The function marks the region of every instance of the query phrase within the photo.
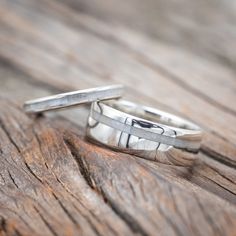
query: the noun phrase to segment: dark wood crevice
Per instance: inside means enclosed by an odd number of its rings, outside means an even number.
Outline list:
[[[95,185],[87,166],[86,165],[86,161],[78,154],[77,150],[71,141],[65,137],[64,140],[64,141],[71,153],[71,154],[74,158],[78,164],[80,171],[81,174],[84,178],[88,185],[89,186],[93,189],[95,188]]]
[[[64,137],[64,140],[68,148],[71,152],[72,155],[75,159],[78,164],[80,171],[81,174],[84,178],[88,185],[89,186],[90,186],[92,190],[96,190],[100,195],[103,199],[106,204],[113,210],[116,215],[120,217],[135,234],[137,233],[144,236],[147,236],[148,234],[131,216],[126,213],[116,205],[117,204],[110,199],[108,199],[106,195],[100,187],[96,186],[95,180],[93,179],[92,174],[88,168],[85,158],[80,156],[75,145],[73,143],[69,138]]]
[[[73,222],[73,224],[77,227],[78,222],[76,220],[66,207],[65,207],[59,197],[53,192],[52,193],[52,194],[60,206],[61,208],[72,222]]]
[[[36,208],[38,207],[34,207],[35,210],[38,214],[40,218],[44,223],[47,228],[48,228],[52,235],[57,236],[58,236],[58,235],[54,229],[50,224],[44,217],[41,212]]]
[[[135,219],[130,215],[122,209],[111,199],[107,196],[101,188],[100,187],[100,191],[102,195],[104,200],[111,208],[122,220],[126,222],[126,223],[130,228],[134,234],[139,234],[144,236],[148,236],[149,235]]]
[[[215,151],[209,147],[204,145],[203,144],[200,150],[202,153],[215,160],[223,164],[224,165],[228,166],[232,168],[236,169],[236,165],[235,161],[233,161],[225,155],[222,155],[222,154]]]
[[[0,128],[3,130],[10,141],[14,146],[18,152],[19,153],[20,153],[20,149],[19,148],[11,136],[4,124],[0,118]]]
[[[16,182],[9,170],[8,171],[9,176],[16,188],[20,188],[19,187]]]

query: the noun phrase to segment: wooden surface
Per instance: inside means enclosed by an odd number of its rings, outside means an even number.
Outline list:
[[[235,46],[233,26],[225,15],[222,19],[222,25],[217,26],[218,33],[223,35],[227,25],[232,38],[228,37],[228,42],[221,41],[218,48],[211,49],[211,40],[207,41],[203,48],[194,37],[190,46],[178,44],[176,39],[150,26],[146,37],[142,27],[132,27],[136,14],[129,11],[134,1],[128,1],[126,10],[132,18],[121,19],[119,3],[113,1],[107,5],[103,4],[96,8],[98,1],[84,1],[84,5],[74,0],[63,1],[29,0],[1,0],[0,5],[0,175],[0,235],[169,235],[236,235],[236,117]],[[122,82],[127,88],[126,99],[161,108],[192,120],[204,128],[205,133],[202,147],[198,155],[198,160],[193,167],[183,167],[148,161],[137,157],[108,150],[89,143],[83,137],[89,106],[47,114],[39,117],[29,116],[22,111],[22,101],[60,92]],[[208,39],[214,39],[214,31],[207,32],[197,31],[193,27],[192,32]],[[228,19],[235,19],[233,2],[232,7],[222,8],[222,12],[231,12]],[[215,11],[207,11],[208,17],[217,15],[220,4]],[[104,15],[101,13],[110,8],[114,10]],[[163,27],[171,27],[171,22],[166,21]],[[181,15],[181,11],[177,11],[177,16],[172,15],[171,19]],[[117,6],[117,16],[112,13]],[[189,18],[184,15],[183,19],[188,22]],[[198,51],[198,47],[202,48],[203,54]],[[190,10],[194,8],[189,1]],[[179,35],[184,39],[188,41],[184,35]],[[163,40],[168,36],[168,43]],[[176,32],[180,26],[176,24]],[[228,49],[228,54],[222,48]]]

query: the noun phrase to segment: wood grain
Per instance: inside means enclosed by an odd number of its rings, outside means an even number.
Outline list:
[[[104,0],[66,0],[66,3],[72,8],[80,12],[85,12],[89,14],[93,14],[96,18],[106,22],[111,22],[115,25],[124,24],[137,31],[141,31],[146,34],[163,42],[167,42],[184,50],[189,50],[209,60],[215,61],[235,71],[235,49],[234,42],[236,38],[235,32],[236,10],[236,3],[225,0],[207,0],[191,1],[185,0],[177,1],[171,0],[167,1],[161,0],[128,0],[124,3],[113,0],[108,1]]]
[[[235,82],[235,76],[231,66],[215,59],[209,48],[208,56],[204,58],[188,47],[181,47],[175,42],[168,44],[130,28],[118,16],[119,24],[93,18],[100,15],[88,9],[76,8],[72,0],[64,2],[60,1],[32,0],[10,1],[0,1],[0,152],[0,234],[5,235],[235,235],[236,229],[236,131]],[[84,126],[89,110],[89,106],[57,112],[38,117],[25,115],[21,106],[25,100],[60,92],[121,82],[127,86],[126,98],[138,102],[167,110],[193,120],[204,128],[205,133],[202,147],[198,155],[198,159],[193,167],[183,167],[154,162],[102,148],[88,142],[84,137]],[[229,61],[234,61],[233,57],[229,55]],[[182,154],[177,152],[175,158]]]

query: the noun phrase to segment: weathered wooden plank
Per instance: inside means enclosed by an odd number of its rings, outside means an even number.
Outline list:
[[[210,62],[203,58],[195,56],[182,50],[151,40],[144,36],[129,30],[121,26],[114,31],[111,25],[98,22],[94,19],[88,16],[82,14],[78,14],[70,9],[67,9],[65,5],[50,3],[51,8],[45,9],[37,3],[25,1],[25,6],[33,5],[28,10],[35,11],[35,8],[42,10],[36,13],[37,18],[42,21],[46,18],[50,23],[50,27],[42,29],[42,22],[34,22],[36,30],[31,29],[30,33],[34,32],[37,36],[38,31],[43,32],[40,36],[50,44],[49,40],[53,40],[54,34],[59,34],[58,27],[63,31],[68,31],[68,38],[55,42],[57,49],[68,51],[71,47],[74,41],[86,37],[84,30],[90,33],[89,37],[92,39],[91,34],[95,34],[99,38],[105,39],[111,44],[115,42],[126,49],[131,53],[136,53],[137,58],[150,67],[154,67],[160,73],[166,75],[166,78],[173,77],[172,81],[182,86],[196,95],[204,98],[216,106],[219,106],[229,112],[235,113],[235,107],[232,102],[236,87],[234,79],[234,75],[231,70],[226,69],[223,65],[220,65]],[[27,21],[21,21],[26,31],[32,26],[29,21],[29,17],[24,8],[20,5],[16,5],[14,12],[16,12]],[[15,27],[14,21],[23,20],[13,15],[13,19],[7,21]],[[79,45],[75,45],[75,51],[81,50]],[[79,57],[76,52],[72,54],[80,61]],[[226,95],[222,98],[219,94],[223,92]],[[48,35],[47,31],[49,28],[52,35]],[[71,31],[72,26],[72,31],[79,30],[80,34]],[[65,23],[70,24],[65,27]],[[210,83],[211,89],[208,88]],[[70,45],[65,45],[66,42]],[[58,23],[59,20],[63,22]]]
[[[236,208],[230,204],[185,180],[181,175],[146,160],[124,154],[116,153],[83,141],[80,136],[80,130],[66,121],[55,118],[50,120],[43,117],[36,119],[28,117],[13,104],[1,100],[0,112],[1,128],[1,170],[2,186],[0,195],[1,207],[4,218],[7,223],[6,232],[10,233],[15,229],[23,233],[50,234],[63,235],[69,232],[73,234],[76,232],[87,235],[99,234],[103,235],[132,234],[137,232],[143,235],[155,235],[157,231],[162,235],[187,235],[196,232],[200,235],[212,235],[221,234],[231,235],[235,232]],[[212,224],[217,214],[217,225]]]
[[[201,164],[196,165],[189,180],[192,182],[196,182],[197,184],[234,203],[235,199],[234,193],[235,193],[235,172],[234,168],[227,167],[217,161],[211,160],[210,157],[203,155],[205,154],[200,153],[199,156]],[[13,98],[13,93],[19,104],[20,105],[30,96],[36,95],[41,96],[47,95],[54,92],[53,87],[49,86],[46,87],[46,84],[41,85],[37,84],[35,80],[26,80],[25,75],[18,71],[10,71],[14,68],[7,66],[6,63],[4,69],[0,70],[2,77],[2,85],[0,89],[1,94],[2,93],[7,90],[7,94],[5,96],[9,93],[12,100]],[[78,125],[83,129],[88,113],[88,109],[82,107],[79,109],[72,109],[71,113],[68,109],[62,112],[57,112],[58,115],[61,115],[70,120],[77,125]],[[24,89],[18,89],[20,88],[27,88],[27,94]],[[222,143],[221,148],[227,149]],[[222,174],[216,174],[215,169]],[[170,169],[173,171],[174,169]]]
[[[223,65],[207,61],[202,62],[200,57],[149,39],[122,26],[116,28],[108,23],[103,23],[70,8],[65,3],[26,0],[1,2],[0,17],[0,93],[2,97],[0,103],[0,233],[7,235],[21,234],[26,235],[137,235],[234,235],[236,218],[235,129],[225,125],[236,121],[234,104],[235,92],[234,75]],[[127,85],[128,94],[127,98],[168,110],[185,116],[201,124],[206,131],[203,146],[198,156],[199,159],[192,168],[181,167],[151,162],[137,157],[111,151],[88,143],[83,137],[84,126],[89,107],[67,111],[51,113],[44,117],[26,116],[20,108],[24,100],[53,93],[105,84],[121,82]],[[175,158],[183,154],[176,152]]]
[[[182,188],[186,190],[187,189],[193,189],[190,191],[199,192],[201,200],[202,196],[208,195],[205,190],[199,190],[199,188],[196,189],[196,186],[192,185],[189,181],[195,183],[204,189],[204,188],[208,191],[210,191],[223,198],[230,202],[235,203],[235,172],[234,170],[230,168],[226,169],[224,168],[226,167],[221,164],[216,162],[212,163],[212,162],[208,157],[204,157],[200,155],[200,162],[192,169],[194,170],[187,170],[184,168],[179,168],[158,164],[152,165],[154,164],[148,164],[148,166],[150,165],[152,170],[154,168],[156,173],[157,173],[162,176],[165,180],[167,177],[167,182],[173,183],[171,182],[177,183]],[[49,144],[47,136],[48,135],[42,136],[44,133],[48,134],[48,129],[49,129],[51,133],[51,130],[49,126],[45,124],[44,132],[39,131],[41,136],[42,141],[40,142],[43,149],[47,149],[53,145],[54,144],[47,145]],[[71,137],[72,133],[79,133],[82,132],[73,127],[73,131],[70,131],[70,127],[65,127],[65,123],[64,122],[62,126],[65,131],[68,135],[67,139]],[[32,83],[30,90],[33,94],[37,94],[37,90],[41,93],[40,91],[43,89],[38,86],[34,87]],[[99,181],[101,181],[104,176],[103,174],[105,170],[98,172],[100,173],[94,172],[96,173],[92,172],[89,168],[91,174],[101,175]],[[157,222],[162,222],[160,227],[163,227],[167,224],[162,220],[158,220]],[[15,84],[9,80],[13,80],[13,78],[9,79],[8,77],[7,79],[8,83],[13,84]],[[59,152],[53,149],[53,151],[55,158],[58,158],[55,153]],[[192,226],[187,226],[188,230],[194,230],[195,226],[191,229]],[[113,173],[110,169],[110,164],[109,167],[104,167],[105,169],[108,168],[109,173]],[[45,175],[45,178],[48,178],[46,173],[43,169],[42,174]],[[169,232],[169,228],[168,226],[168,231],[162,232],[165,234],[172,234]],[[18,77],[20,75],[18,72],[17,74],[13,74],[12,77],[14,76]],[[76,138],[72,138],[73,143],[74,142],[78,142]],[[74,120],[79,120],[81,116],[77,116]],[[111,175],[110,177],[112,181],[114,181],[113,179],[114,175],[110,174]],[[50,122],[55,123],[55,119],[50,120],[52,121],[46,121],[52,123]],[[135,181],[133,188],[137,189],[136,183]],[[85,159],[87,162],[87,156],[82,155]],[[20,83],[21,85],[22,78],[17,86],[17,83],[16,86],[18,87]],[[44,118],[40,120],[44,125]],[[121,186],[123,183],[122,179],[121,178],[120,182]],[[132,157],[125,155],[128,159],[134,157]],[[83,111],[82,111],[78,114],[80,115],[85,112]],[[98,184],[99,187],[103,185],[102,183]],[[153,231],[155,226],[152,225],[151,230],[152,228]],[[120,160],[120,164],[122,167],[121,163],[123,163],[123,158],[121,162]],[[55,143],[58,143],[60,141],[55,140]],[[80,146],[79,151],[81,148],[81,144],[76,144]],[[30,126],[35,123],[35,122],[30,121],[32,122]],[[96,148],[93,153],[97,153]],[[50,162],[52,157],[50,157],[48,161]],[[139,163],[139,159],[134,161]],[[210,200],[214,202],[211,197],[210,196]],[[187,210],[189,209],[189,206],[186,206]],[[126,176],[127,176],[127,173],[122,174]],[[12,88],[13,92],[16,88]],[[20,97],[22,97],[22,95],[16,95]],[[68,113],[64,114],[68,117]],[[35,126],[38,126],[37,122],[36,122]],[[94,145],[90,148],[94,149]],[[119,154],[117,154],[117,158],[119,158]],[[48,154],[43,155],[48,157]],[[150,171],[151,173],[151,170],[146,170],[147,172]],[[183,194],[188,196],[188,193]],[[157,198],[156,201],[159,201],[159,198]],[[119,170],[118,166],[117,168],[117,172]],[[112,159],[109,160],[113,163]],[[98,166],[102,165],[101,162]],[[154,204],[155,203],[150,203],[150,205]],[[28,138],[28,134],[24,134],[27,136]],[[68,158],[67,154],[65,158]],[[141,175],[141,178],[143,178],[143,175]],[[150,227],[148,226],[144,226],[148,228]],[[7,90],[10,92],[12,90]],[[58,130],[58,127],[55,129]],[[4,90],[4,86],[2,89]],[[57,132],[61,132],[61,130]],[[33,149],[34,151],[35,153],[35,149]],[[79,155],[78,153],[75,155]],[[63,166],[65,165],[63,162]],[[193,187],[189,187],[189,185],[191,186]],[[154,196],[157,196],[154,194],[153,192]],[[64,195],[62,198],[64,199]],[[40,127],[43,126],[42,124]],[[14,133],[16,132],[11,131]],[[83,149],[86,150],[87,148]],[[108,152],[109,154],[109,151],[105,151]],[[149,219],[151,216],[150,214]],[[136,181],[139,182],[139,180]],[[225,207],[222,208],[225,209]],[[78,146],[76,149],[77,150]],[[56,163],[58,162],[57,160]],[[185,187],[188,186],[187,188]],[[153,188],[152,186],[151,189]],[[141,204],[140,207],[141,209]],[[176,221],[175,219],[174,222]]]
[[[77,161],[74,159],[63,140],[63,134],[59,135],[60,131],[59,127],[54,128],[44,119],[35,120],[29,118],[21,111],[11,103],[1,100],[0,130],[1,134],[1,141],[0,145],[1,155],[1,178],[2,182],[0,195],[1,207],[6,213],[2,216],[7,223],[6,229],[7,233],[11,233],[12,228],[28,233],[60,235],[77,234],[87,235],[108,234],[122,235],[127,234],[132,234],[128,226],[112,210],[95,191],[91,190],[82,176]]]
[[[62,22],[58,22],[60,18],[52,19],[53,12],[46,14],[44,9],[39,13],[37,19],[46,20],[50,27],[43,27],[39,20],[33,23],[26,20],[27,14],[23,14],[23,18],[13,15],[14,20],[21,23],[22,29],[17,31],[14,23],[8,23],[14,28],[13,35],[5,36],[9,46],[5,45],[5,49],[2,49],[2,55],[8,58],[36,78],[42,81],[46,81],[62,88],[68,88],[68,82],[75,87],[96,85],[98,83],[107,83],[107,77],[109,77],[109,81],[123,81],[134,94],[132,86],[134,78],[137,85],[136,89],[142,94],[142,99],[151,104],[158,104],[172,111],[177,110],[186,116],[194,120],[210,131],[206,136],[204,152],[209,152],[221,159],[228,159],[230,164],[235,158],[235,145],[233,145],[235,134],[234,126],[225,126],[225,121],[231,123],[235,123],[235,117],[232,111],[228,112],[222,108],[222,104],[216,102],[213,103],[196,93],[194,94],[181,84],[184,80],[177,84],[167,75],[151,65],[146,65],[131,49],[122,47],[108,37],[99,37],[93,32],[82,29],[77,33],[73,27],[70,28]],[[59,37],[58,30],[51,30],[55,28],[67,33],[68,38],[55,42],[55,39]],[[23,61],[16,55],[9,49],[13,47],[21,53],[18,55],[24,55],[25,60]],[[214,91],[218,91],[224,79],[220,77],[220,83],[213,83],[215,87]],[[104,33],[101,29],[102,35],[111,34],[114,38],[114,34],[110,27]],[[102,53],[112,51],[116,54],[116,60],[110,60],[110,53]],[[233,107],[233,89],[227,101],[231,101],[230,106]],[[21,38],[24,37],[24,41],[20,40],[9,42],[9,38]],[[35,60],[34,67],[27,60],[32,60],[32,53]],[[143,86],[150,91],[148,97],[143,91]],[[210,87],[202,83],[199,90]],[[32,39],[40,37],[40,43]],[[212,77],[209,77],[208,82],[214,81]],[[81,78],[80,80],[74,80],[75,76]],[[228,92],[227,85],[224,93]],[[173,90],[174,96],[169,95]],[[119,61],[119,70],[116,66]],[[161,88],[172,88],[170,90]],[[81,16],[78,21],[81,23]],[[63,68],[62,72],[58,67]],[[178,101],[174,98],[178,96]],[[232,80],[231,76],[228,80]],[[223,141],[227,138],[227,142]],[[48,61],[51,61],[50,66]]]
[[[234,156],[235,149],[234,148],[230,148],[233,150],[229,153],[232,154],[229,156]],[[227,147],[227,149],[228,153],[230,149],[229,150],[228,146],[231,146],[226,143],[225,146]],[[212,140],[214,140],[212,136],[211,135],[211,139],[208,138],[208,141],[209,139],[212,144]],[[75,84],[75,87],[77,83],[75,80],[73,84]],[[221,150],[224,145],[220,145]],[[223,141],[221,139],[221,144],[222,144]],[[34,75],[36,75],[35,72]],[[55,80],[57,79],[58,80],[56,77]],[[80,83],[82,82],[80,81],[79,81]],[[60,79],[59,75],[58,76]],[[47,80],[47,77],[46,78]]]
[[[212,0],[204,1],[206,0],[193,1],[183,0],[180,2],[175,1],[149,0],[144,1],[140,0],[128,0],[125,4],[114,0],[110,0],[109,3],[105,0],[88,0],[85,2],[82,0],[67,0],[66,4],[79,12],[90,14],[106,22],[112,22],[113,25],[125,25],[142,32],[153,38],[157,39],[175,47],[181,47],[182,50],[189,50],[212,61],[217,61],[219,65],[223,65],[235,71],[235,66],[236,58],[234,53],[236,36],[235,34],[236,8],[235,2],[224,0],[218,1]]]
[[[234,72],[230,69],[221,64],[214,63],[199,56],[194,56],[194,54],[181,50],[175,47],[158,42],[136,32],[131,31],[123,26],[118,26],[114,31],[112,25],[108,24],[103,24],[88,16],[81,14],[76,14],[72,19],[79,28],[84,27],[82,28],[98,36],[117,43],[123,46],[127,50],[132,53],[136,53],[137,58],[150,67],[154,67],[159,73],[163,74],[174,82],[178,84],[178,83],[186,89],[219,107],[235,114],[236,109],[232,102],[235,92],[235,88]],[[56,15],[56,17],[63,17],[63,21],[66,21],[67,14],[72,11],[67,12],[65,7],[55,6],[50,9],[57,9],[56,14],[50,11],[50,15]],[[223,98],[219,95],[223,92],[225,95]],[[60,16],[57,14],[60,12]]]

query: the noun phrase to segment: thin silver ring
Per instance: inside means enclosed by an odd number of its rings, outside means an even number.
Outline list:
[[[81,90],[55,95],[28,101],[24,103],[24,108],[25,112],[30,113],[37,113],[51,110],[63,108],[67,107],[86,103],[90,103],[96,101],[113,99],[121,97],[124,91],[124,86],[120,85],[109,85],[111,86],[106,86]]]
[[[102,102],[93,102],[87,124],[86,134],[89,139],[104,145],[126,152],[134,154],[150,159],[154,160],[158,157],[156,155],[158,151],[168,151],[172,148],[180,149],[186,151],[195,153],[199,150],[202,138],[202,130],[195,124],[179,117],[156,109],[121,100],[116,101]]]

